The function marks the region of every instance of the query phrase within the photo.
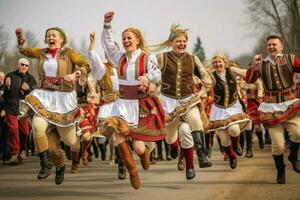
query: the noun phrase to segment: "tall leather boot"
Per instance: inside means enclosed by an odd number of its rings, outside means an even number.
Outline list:
[[[156,141],[157,151],[157,156],[156,160],[159,161],[163,161],[164,159],[162,153],[162,140],[158,141]]]
[[[185,166],[185,162],[184,155],[183,150],[184,152],[183,148],[180,148],[180,152],[178,158],[177,167],[179,171],[180,171],[184,170]]]
[[[240,134],[240,139],[239,143],[242,150],[244,149],[245,143],[246,131],[242,131]]]
[[[300,163],[298,159],[298,155],[299,145],[300,143],[296,143],[291,141],[290,144],[290,155],[288,157],[289,161],[292,163],[294,171],[298,173],[300,173]]]
[[[252,147],[252,130],[247,130],[246,132],[245,130],[246,138],[246,152],[245,157],[250,158],[254,157],[253,156]]]
[[[118,148],[115,148],[116,160],[118,164],[118,177],[121,181],[122,180],[126,178],[126,168],[120,156]]]
[[[201,168],[211,167],[212,165],[212,163],[208,161],[207,156],[206,158],[205,152],[204,141],[205,143],[204,137],[204,133],[200,131],[194,131],[191,133],[193,138],[194,144],[194,145],[198,159],[200,169]]]
[[[229,159],[229,163],[231,168],[234,169],[237,167],[237,159],[233,150],[233,148],[231,144],[229,147],[223,147],[224,150],[227,155],[228,155]]]
[[[57,149],[52,151],[51,152],[52,161],[54,165],[55,167],[56,165],[55,182],[57,185],[61,184],[64,180],[64,176],[65,168],[64,159],[63,155],[61,151],[62,151],[61,149]]]
[[[192,147],[188,149],[181,149],[183,150],[183,154],[186,161],[186,176],[187,180],[193,179],[196,175],[193,162],[194,162],[194,156],[193,147]]]
[[[144,170],[148,170],[150,167],[150,150],[148,146],[145,146],[145,150],[143,154],[137,156],[141,157],[140,158],[141,163],[142,167]]]
[[[170,149],[170,154],[173,159],[176,159],[178,156],[179,143],[178,138],[174,143],[170,144],[171,150]]]
[[[89,160],[88,161],[89,157],[88,149],[90,146],[92,142],[92,139],[88,141],[83,141],[82,144],[81,152],[82,158],[82,163],[85,167],[86,165],[87,167]]]
[[[263,136],[262,132],[256,132],[257,138],[258,136],[259,147],[260,149],[264,149],[264,145]]]
[[[45,150],[45,151],[38,153],[38,155],[40,159],[40,164],[41,168],[37,176],[38,179],[44,179],[46,178],[51,174],[52,164],[50,159],[49,150]]]
[[[134,161],[130,150],[127,142],[125,141],[118,145],[118,149],[120,154],[120,156],[123,161],[125,165],[128,170],[130,177],[130,181],[133,188],[138,189],[140,188],[141,184],[140,185],[140,180],[135,162]]]
[[[239,156],[242,156],[243,152],[242,148],[241,150],[240,141],[240,136],[234,137],[230,136],[232,144],[233,149],[235,153]]]
[[[71,152],[72,160],[71,173],[78,173],[79,158],[79,152]]]
[[[273,156],[275,163],[277,171],[277,183],[280,184],[285,184],[285,165],[284,161],[283,154],[277,156],[273,155]]]

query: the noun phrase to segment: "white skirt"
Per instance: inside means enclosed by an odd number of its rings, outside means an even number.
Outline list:
[[[121,118],[127,122],[129,126],[136,126],[138,125],[139,115],[139,107],[138,100],[136,100],[119,99],[114,102],[109,103],[102,105],[99,109],[98,115],[98,119],[102,119],[103,120],[108,117],[117,117]]]
[[[266,102],[261,103],[258,109],[260,112],[267,113],[272,113],[280,111],[282,112],[286,111],[289,107],[289,106],[293,104],[297,101],[299,101],[299,99],[297,98],[292,100],[291,100],[280,103],[264,103]]]
[[[227,108],[223,108],[217,107],[214,103],[212,106],[210,114],[210,121],[223,120],[227,119],[231,116],[236,114],[240,114],[244,113],[243,109],[238,100],[236,103],[231,106]]]
[[[35,89],[29,94],[36,97],[47,111],[52,112],[54,112],[62,114],[68,113],[76,109],[77,107],[77,94],[75,91],[71,92],[50,91],[45,90]]]

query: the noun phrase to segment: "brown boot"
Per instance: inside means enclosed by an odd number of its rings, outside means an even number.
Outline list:
[[[145,150],[143,154],[139,155],[141,163],[142,166],[144,170],[148,170],[150,167],[150,150],[148,146],[145,146]]]
[[[72,173],[78,173],[79,158],[79,152],[71,152],[72,158],[71,174]]]
[[[82,147],[81,151],[82,155],[82,164],[85,166],[87,166],[89,161],[88,160],[89,155],[88,150],[88,149],[90,146],[92,142],[92,137],[91,139],[87,141],[83,141],[82,143]]]
[[[128,145],[126,141],[125,141],[118,145],[118,149],[120,154],[120,156],[129,172],[130,176],[130,179],[132,187],[136,189],[139,189],[141,184],[140,183],[140,179],[138,175],[137,168],[135,164],[130,150]]]

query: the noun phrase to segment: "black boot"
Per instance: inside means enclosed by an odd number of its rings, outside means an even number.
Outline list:
[[[232,169],[235,169],[237,166],[237,159],[233,150],[233,148],[231,145],[228,147],[223,147],[223,148],[225,152],[229,158],[229,164]]]
[[[259,143],[259,147],[260,149],[264,149],[264,144],[262,132],[256,132],[256,134],[258,138]]]
[[[37,176],[38,179],[44,179],[48,177],[51,173],[52,165],[50,158],[49,152],[50,151],[46,150],[42,152],[41,152],[38,154],[40,159],[40,164],[41,168]]]
[[[246,132],[245,130],[246,138],[246,152],[245,157],[250,158],[254,157],[253,156],[252,147],[252,131],[247,130]]]
[[[204,133],[200,131],[194,131],[191,133],[193,138],[194,144],[195,150],[196,148],[196,153],[198,158],[199,166],[200,168],[211,167],[212,165],[212,163],[208,161],[206,155],[205,156],[204,137]]]
[[[285,184],[285,165],[284,161],[283,154],[277,156],[273,155],[273,156],[275,163],[277,171],[277,183],[280,184]]]
[[[64,181],[64,177],[65,165],[62,167],[56,167],[55,184],[56,183],[58,185],[62,183]]]
[[[291,141],[290,144],[290,154],[288,158],[291,163],[292,163],[294,171],[298,173],[300,173],[300,163],[298,159],[298,155],[299,145],[300,143],[295,143]]]
[[[240,146],[243,151],[245,144],[245,137],[247,140],[246,131],[244,131],[240,133]]]

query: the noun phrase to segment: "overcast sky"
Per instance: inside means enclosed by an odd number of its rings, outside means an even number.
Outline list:
[[[88,43],[88,37],[90,32],[95,31],[98,37],[97,46],[97,51],[102,51],[99,40],[103,25],[103,17],[104,13],[111,10],[115,12],[115,17],[112,25],[115,33],[115,38],[120,44],[121,38],[121,32],[128,27],[136,27],[140,29],[145,37],[146,41],[151,44],[157,44],[167,39],[171,25],[175,23],[189,29],[189,48],[190,52],[197,36],[201,38],[206,55],[206,57],[210,57],[217,52],[226,52],[229,56],[233,58],[245,53],[251,52],[256,43],[256,39],[249,36],[249,27],[245,26],[246,13],[245,0],[140,0],[0,0],[0,25],[4,25],[6,30],[10,32],[10,37],[15,40],[14,31],[16,27],[22,27],[25,31],[29,30],[35,33],[40,40],[42,45],[45,30],[50,27],[57,26],[64,29],[68,37],[74,39],[78,46],[84,38]]]

